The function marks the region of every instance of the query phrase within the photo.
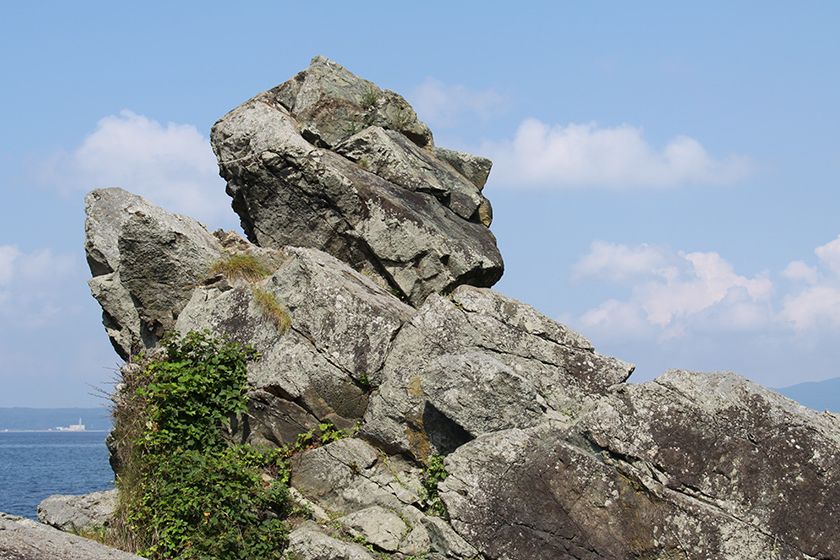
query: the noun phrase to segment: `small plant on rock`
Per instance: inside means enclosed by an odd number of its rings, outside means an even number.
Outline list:
[[[318,426],[317,430],[313,429],[298,435],[295,443],[290,450],[291,454],[325,445],[340,440],[351,435],[352,431],[343,430],[338,428],[330,421],[321,421]]]
[[[262,260],[251,254],[247,253],[230,254],[212,264],[210,270],[211,275],[221,274],[230,280],[239,279],[253,282],[266,277],[271,274],[271,270]]]
[[[448,512],[445,504],[440,497],[438,488],[440,483],[448,477],[448,473],[446,470],[443,456],[439,455],[433,455],[428,458],[427,463],[422,473],[421,480],[423,487],[423,498],[426,503],[428,512],[448,520]]]
[[[274,294],[267,290],[254,286],[252,290],[253,297],[256,304],[264,315],[272,321],[280,334],[284,333],[290,328],[292,323],[290,313],[283,304],[281,304]]]
[[[370,111],[376,108],[379,100],[379,95],[373,86],[369,86],[367,90],[363,95],[361,99],[361,107],[366,110]]]

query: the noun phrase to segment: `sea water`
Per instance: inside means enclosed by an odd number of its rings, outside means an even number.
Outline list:
[[[107,432],[0,432],[0,511],[35,519],[37,504],[51,494],[80,494],[113,488],[114,476],[108,461],[108,453],[105,443]]]

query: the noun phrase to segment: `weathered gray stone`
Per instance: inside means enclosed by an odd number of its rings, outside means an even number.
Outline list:
[[[375,560],[373,556],[365,548],[358,544],[341,541],[325,534],[316,526],[312,524],[307,524],[295,530],[290,534],[288,547],[285,556],[288,560]]]
[[[64,531],[79,532],[94,530],[105,527],[109,525],[117,504],[117,490],[109,490],[82,495],[53,495],[40,502],[37,508],[38,517],[41,522]]]
[[[419,509],[423,502],[419,469],[398,457],[388,457],[362,440],[351,438],[332,443],[326,446],[305,452],[294,460],[292,466],[292,486],[307,500],[323,508],[321,515],[336,518],[345,532],[370,544],[378,551],[434,559],[469,559],[480,558],[478,551],[457,534],[443,519],[428,516]]]
[[[492,163],[489,159],[458,151],[435,147],[434,152],[438,158],[450,164],[454,169],[471,182],[479,189],[483,189],[491,171]]]
[[[573,418],[590,402],[604,394],[609,387],[625,380],[633,369],[630,364],[596,354],[586,339],[543,316],[530,307],[485,289],[461,286],[448,297],[432,296],[399,332],[385,366],[383,383],[371,399],[362,433],[394,452],[409,452],[422,459],[432,453],[447,453],[478,435],[509,428],[534,426],[546,417]]]
[[[365,277],[329,255],[311,249],[285,248],[278,267],[271,276],[261,281],[212,284],[196,289],[190,302],[180,314],[176,327],[181,332],[206,329],[254,346],[262,357],[249,365],[249,380],[253,386],[250,415],[241,426],[244,438],[255,443],[278,443],[294,441],[296,435],[314,427],[322,420],[328,420],[343,428],[349,428],[362,418],[367,406],[367,392],[376,384],[395,333],[414,311]],[[255,289],[267,294],[288,312],[290,328],[278,328],[273,318],[255,299]]]
[[[581,421],[577,431],[594,446],[614,455],[632,457],[639,463],[650,465],[653,473],[669,491],[707,505],[727,516],[749,525],[756,531],[805,555],[821,558],[840,557],[840,438],[840,426],[829,416],[815,412],[733,374],[702,374],[674,370],[650,383],[624,386]]]
[[[118,271],[93,277],[88,283],[92,295],[99,303],[102,309],[102,320],[107,334],[112,345],[119,355],[125,359],[141,350],[156,345],[157,339],[143,328],[136,304],[128,290],[122,283]]]
[[[388,552],[397,552],[404,539],[409,533],[409,529],[405,522],[395,513],[380,506],[371,506],[342,517],[338,520],[353,536],[360,537],[375,547]]]
[[[336,147],[335,151],[351,160],[364,169],[395,184],[417,192],[423,192],[431,194],[463,219],[482,223],[489,227],[490,222],[481,222],[478,211],[482,204],[490,204],[480,193],[479,189],[433,153],[418,147],[400,133],[373,126],[349,138]]]
[[[424,516],[421,521],[430,540],[430,549],[448,558],[458,558],[471,559],[476,558],[480,555],[477,550],[453,530],[451,526],[441,518],[432,516]]]
[[[414,506],[408,505],[396,512],[398,516],[405,524],[407,528],[406,533],[399,543],[399,552],[407,556],[420,557],[427,556],[434,553],[433,544],[424,521],[429,517]]]
[[[668,558],[737,560],[838,558],[837,526],[840,513],[840,455],[840,432],[835,422],[733,375],[712,375],[672,372],[649,384],[619,386],[574,424],[545,423],[525,430],[513,429],[483,436],[459,448],[445,460],[450,475],[440,487],[456,530],[489,558],[556,559]]]
[[[401,511],[405,506],[420,503],[421,488],[418,469],[395,457],[380,456],[378,450],[358,438],[346,438],[322,447],[303,453],[292,462],[292,483],[306,498],[315,502],[328,511],[345,515],[371,506],[379,506],[394,511]]]
[[[0,513],[0,557],[4,560],[143,560],[138,556],[120,551],[81,537],[73,535],[27,519]]]
[[[337,63],[320,56],[312,58],[310,66],[285,83],[267,92],[268,96],[291,112],[300,124],[304,137],[313,144],[327,147],[336,145],[365,127],[373,125],[400,132],[419,146],[432,146],[432,134],[426,125],[419,121],[413,109],[400,95],[388,90],[382,90],[372,82],[359,78]]]
[[[504,267],[492,233],[480,223],[465,220],[430,194],[400,186],[366,170],[324,146],[333,145],[372,125],[396,131],[416,142],[424,136],[408,128],[376,118],[344,136],[326,125],[344,126],[348,118],[346,103],[311,101],[338,98],[324,93],[350,88],[349,97],[364,95],[346,70],[317,58],[306,74],[244,103],[214,124],[211,140],[234,207],[250,240],[261,246],[278,248],[287,245],[306,246],[324,250],[396,291],[416,306],[432,292],[445,292],[465,283],[489,287],[500,278]],[[449,204],[487,224],[489,204],[463,180],[463,194],[455,193]],[[458,176],[448,164],[438,161],[442,169],[428,175],[440,183],[439,174],[449,175],[451,184],[445,187],[451,192]],[[392,114],[390,100],[377,113]],[[437,160],[431,151],[422,157],[427,163]],[[483,211],[469,210],[478,201]],[[390,140],[397,136],[384,134]]]
[[[169,213],[151,204],[142,198],[117,188],[93,190],[86,198],[86,254],[93,277],[90,283],[92,293],[103,306],[103,322],[116,351],[124,358],[146,348],[153,347],[168,329],[172,328],[179,313],[190,298],[195,286],[205,278],[212,263],[222,255],[221,245],[201,224],[187,217]]]

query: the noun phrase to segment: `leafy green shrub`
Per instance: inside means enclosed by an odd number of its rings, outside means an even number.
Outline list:
[[[210,275],[222,274],[229,279],[243,279],[249,281],[255,281],[266,277],[272,273],[269,268],[263,261],[251,254],[243,253],[241,254],[230,254],[212,264],[210,271]]]
[[[147,428],[139,442],[147,452],[160,454],[177,449],[220,449],[226,445],[219,428],[227,425],[231,417],[246,410],[247,363],[258,356],[254,349],[231,341],[215,338],[207,332],[192,332],[182,337],[173,337],[163,342],[167,352],[166,359],[151,362],[147,366],[148,385],[137,389],[137,393],[146,403]]]
[[[228,559],[281,558],[287,542],[288,531],[284,520],[291,512],[288,496],[288,449],[264,451],[245,445],[229,445],[221,431],[232,416],[246,410],[247,362],[257,356],[252,348],[216,338],[205,332],[171,338],[164,343],[166,354],[164,358],[151,360],[132,382],[132,390],[123,406],[141,417],[123,428],[122,438],[130,437],[129,450],[118,478],[120,497],[115,524],[118,544],[154,560],[223,558]]]
[[[160,456],[150,465],[143,481],[141,498],[132,506],[129,518],[130,523],[152,537],[141,554],[153,559],[185,558],[219,558],[229,559],[280,558],[287,543],[288,531],[284,520],[291,512],[287,486],[280,480],[264,483],[259,462],[254,462],[251,456],[255,451],[244,446],[232,446],[217,452],[191,450]]]
[[[428,458],[427,463],[423,471],[421,479],[424,491],[423,496],[428,512],[448,520],[448,513],[445,504],[440,497],[438,487],[440,483],[448,477],[448,473],[445,468],[444,459],[441,455],[433,455]]]

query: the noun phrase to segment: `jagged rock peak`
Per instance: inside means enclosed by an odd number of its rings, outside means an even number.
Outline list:
[[[326,251],[389,288],[416,307],[431,293],[446,293],[463,284],[489,288],[502,276],[503,262],[491,231],[492,207],[481,192],[492,164],[488,159],[434,147],[431,133],[403,97],[358,77],[341,66],[322,57],[315,57],[309,67],[288,81],[245,102],[215,123],[210,138],[236,212],[250,241],[265,247],[304,246]]]
[[[317,145],[325,147],[334,146],[351,136],[362,125],[372,125],[399,132],[421,147],[433,145],[432,133],[426,125],[419,120],[413,109],[401,95],[388,90],[383,90],[373,83],[358,77],[339,64],[322,56],[314,56],[309,67],[289,80],[266,92],[295,116],[306,139]]]

